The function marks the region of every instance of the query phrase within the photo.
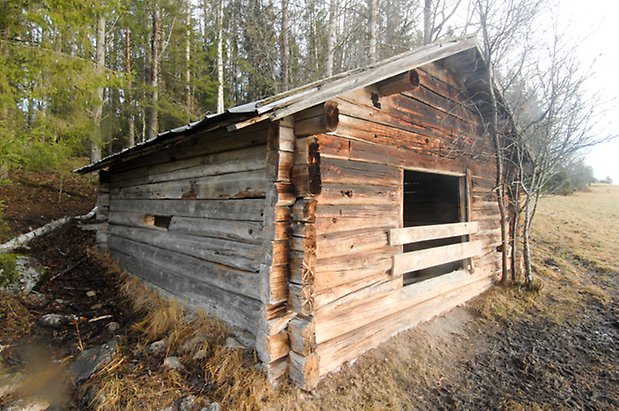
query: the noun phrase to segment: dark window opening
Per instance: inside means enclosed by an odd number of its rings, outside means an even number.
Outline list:
[[[171,222],[172,216],[167,216],[157,215],[145,214],[144,221],[145,225],[168,229]]]
[[[421,226],[454,223],[466,221],[465,205],[463,203],[464,193],[462,177],[405,170],[404,175],[403,204],[403,219],[404,227]],[[404,274],[404,285],[408,285],[464,268],[464,261],[457,261]],[[408,244],[404,244],[404,252],[414,251],[432,248],[459,243],[463,242],[463,236],[444,238]]]

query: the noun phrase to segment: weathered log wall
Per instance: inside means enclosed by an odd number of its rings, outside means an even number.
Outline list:
[[[498,209],[491,199],[495,168],[491,143],[484,138],[479,115],[471,108],[464,86],[437,65],[429,65],[417,70],[420,84],[412,90],[388,95],[368,88],[347,93],[335,100],[339,111],[339,122],[335,130],[306,137],[307,130],[297,138],[293,179],[298,200],[293,209],[291,246],[289,306],[297,314],[288,327],[290,342],[290,377],[304,387],[311,388],[324,376],[390,336],[466,301],[489,287],[499,267],[495,247],[500,241]],[[482,240],[483,255],[473,259],[474,273],[462,270],[404,287],[402,277],[392,275],[393,256],[402,252],[402,246],[389,246],[389,229],[402,227],[402,182],[404,169],[410,169],[457,175],[469,180],[470,221],[479,221],[479,231],[470,240]],[[311,162],[320,164],[312,177]],[[314,188],[308,183],[308,177],[314,180]]]
[[[257,343],[256,337],[265,335],[265,304],[286,296],[265,295],[261,273],[266,255],[271,255],[272,239],[271,217],[266,206],[270,174],[266,171],[269,135],[273,133],[272,125],[261,123],[230,133],[222,129],[205,135],[198,134],[166,149],[111,167],[109,171],[109,216],[106,234],[108,250],[128,271],[228,322]]]

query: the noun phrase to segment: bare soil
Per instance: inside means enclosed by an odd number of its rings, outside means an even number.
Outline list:
[[[228,356],[214,354],[207,364],[183,359],[186,369],[173,377],[160,371],[156,361],[143,355],[144,335],[135,327],[145,316],[133,310],[131,302],[120,291],[123,276],[93,253],[94,235],[72,224],[32,243],[24,252],[35,257],[47,268],[47,274],[35,290],[45,295],[45,303],[2,296],[0,304],[0,374],[32,369],[31,362],[45,357],[50,365],[66,364],[82,350],[117,337],[123,348],[125,367],[95,377],[79,390],[65,389],[64,396],[55,403],[66,409],[88,409],[97,407],[91,398],[98,387],[115,380],[134,387],[130,395],[120,391],[113,404],[99,409],[161,409],[189,395],[197,396],[196,406],[217,400],[227,409],[524,409],[619,409],[619,371],[617,367],[619,327],[619,311],[617,299],[617,273],[604,269],[617,265],[612,256],[603,266],[596,260],[588,260],[576,249],[538,233],[536,271],[543,286],[539,292],[527,292],[517,286],[493,289],[465,306],[396,336],[324,380],[314,392],[306,393],[287,384],[275,390],[259,391],[246,383],[255,371],[255,358],[249,353],[233,364]],[[5,212],[12,227],[18,232],[34,224],[38,225],[63,215],[83,214],[92,207],[91,185],[72,190],[83,194],[53,210],[44,212],[58,193],[40,194],[41,184],[25,185],[2,187],[2,199],[22,199],[22,207],[9,206]],[[82,320],[57,330],[39,326],[36,322],[43,314],[52,313],[76,314]],[[121,329],[113,333],[106,326],[112,321],[119,322]],[[0,398],[0,408],[16,398]],[[88,321],[106,315],[112,316],[99,321]]]

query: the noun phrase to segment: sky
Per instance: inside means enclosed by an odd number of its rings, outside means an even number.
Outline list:
[[[619,38],[619,2],[615,0],[559,0],[560,14],[560,21],[565,25],[565,29],[574,37],[574,41],[578,43],[577,52],[587,67],[595,60],[588,89],[595,93],[601,115],[598,129],[594,130],[595,134],[600,137],[619,135],[619,80],[616,75],[619,70],[619,47],[617,43]],[[612,141],[595,146],[586,155],[586,163],[593,167],[596,178],[601,179],[610,176],[615,184],[619,184],[619,137]]]

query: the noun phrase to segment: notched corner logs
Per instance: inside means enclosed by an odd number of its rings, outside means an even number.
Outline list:
[[[323,103],[305,110],[297,115],[295,115],[295,119],[294,132],[297,137],[304,137],[322,133],[335,131],[339,123],[339,110],[337,102],[329,100]]]
[[[384,80],[377,84],[378,94],[380,96],[387,96],[403,92],[412,90],[418,87],[420,83],[419,75],[417,70],[413,69],[408,71]]]

